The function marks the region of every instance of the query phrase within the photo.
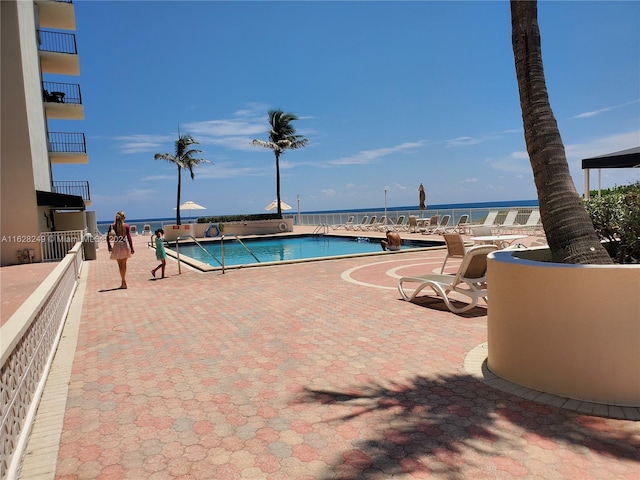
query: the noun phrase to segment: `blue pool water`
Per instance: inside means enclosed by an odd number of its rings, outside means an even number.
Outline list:
[[[237,241],[233,239],[224,239],[224,266],[253,265],[266,262],[278,262],[317,258],[381,252],[380,239],[371,239],[367,237],[354,238],[331,236],[294,236],[290,237],[274,237],[266,239],[243,239],[242,243],[258,258],[259,262]],[[220,241],[201,243],[203,248],[195,244],[180,244],[179,248],[180,256],[185,255],[206,264],[219,267],[222,260]],[[443,242],[403,240],[402,250],[444,245]],[[205,248],[209,254],[202,249]]]

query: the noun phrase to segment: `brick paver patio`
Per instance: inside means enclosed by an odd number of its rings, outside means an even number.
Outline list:
[[[371,257],[203,273],[183,267],[179,276],[174,259],[167,262],[168,279],[152,279],[150,271],[156,264],[154,250],[145,248],[145,237],[136,237],[137,251],[129,263],[128,290],[120,290],[117,267],[102,246],[96,260],[85,263],[77,308],[77,345],[62,343],[60,349],[71,349],[68,390],[60,402],[62,435],[34,433],[27,450],[21,478],[93,479],[403,479],[426,478],[457,479],[640,479],[640,422],[605,418],[546,405],[492,388],[464,368],[467,355],[486,340],[486,308],[480,306],[463,315],[452,314],[434,297],[413,304],[401,300],[395,286],[398,275],[435,270],[442,264],[443,252],[389,254]],[[47,457],[40,457],[39,435],[56,441]],[[38,417],[53,415],[55,407],[41,407]],[[63,342],[75,336],[66,330]],[[458,264],[450,259],[448,270]]]

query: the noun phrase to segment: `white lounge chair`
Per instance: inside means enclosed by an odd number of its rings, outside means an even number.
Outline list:
[[[540,215],[540,212],[537,208],[531,211],[526,223],[518,227],[519,231],[524,234],[533,234],[542,231],[542,227]]]
[[[489,226],[480,225],[471,227],[472,235],[473,237],[492,236],[492,228]],[[474,245],[485,244],[492,244],[492,241],[474,241]]]
[[[369,222],[365,224],[364,222],[357,227],[354,227],[362,231],[367,230],[371,230],[375,224],[377,219],[377,215],[374,215],[370,217]]]
[[[515,221],[517,217],[518,213],[518,209],[511,209],[513,210],[509,210],[507,214],[503,223],[496,226],[502,231],[518,226],[517,225]]]
[[[130,234],[134,236],[137,236],[138,234],[137,226],[135,225],[130,225],[129,230],[130,230]]]
[[[480,226],[493,228],[494,226],[495,228],[496,219],[498,215],[499,211],[495,210],[491,210],[487,215],[487,216],[484,221]],[[491,236],[492,233],[487,234]]]
[[[332,229],[336,230],[339,229],[343,229],[347,230],[351,229],[352,226],[353,228],[354,215],[350,215],[345,223],[341,224],[332,225]]]
[[[407,225],[404,228],[405,231],[411,232],[413,233],[418,231],[418,226],[417,217],[413,215],[410,215],[408,219]]]
[[[405,229],[404,218],[405,220],[405,215],[401,215],[396,218],[396,222],[392,224],[386,226],[383,230],[390,229],[396,231],[404,231]]]
[[[447,233],[454,233],[465,234],[469,226],[469,214],[462,214],[458,219],[457,223],[452,228],[448,229]]]
[[[387,224],[387,218],[386,216],[382,216],[380,220],[374,224],[370,226],[369,230],[373,230],[384,231],[389,227]]]
[[[369,218],[368,215],[364,215],[362,218],[360,223],[358,224],[354,224],[353,226],[353,230],[361,230],[364,225],[365,227],[368,223]]]
[[[448,309],[455,313],[461,313],[469,310],[476,306],[480,298],[488,301],[487,297],[488,293],[486,281],[487,261],[487,255],[498,248],[494,245],[479,245],[468,249],[458,270],[455,274],[430,274],[412,277],[403,277],[399,279],[397,287],[403,299],[411,302],[424,288],[429,287],[444,301]],[[450,294],[458,294],[469,298],[471,302],[461,307],[456,307],[452,302],[455,298],[450,298]],[[408,283],[418,283],[417,287],[412,291],[407,292],[403,286]]]
[[[450,231],[449,223],[451,216],[452,215],[443,215],[435,230],[432,232],[435,234],[442,234],[447,233],[449,229]]]
[[[143,227],[142,235],[151,235],[151,227],[149,224],[145,224]]]

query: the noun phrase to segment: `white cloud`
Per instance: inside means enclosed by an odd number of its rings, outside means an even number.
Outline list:
[[[134,134],[134,135],[114,137],[116,141],[121,142],[118,146],[122,153],[129,154],[153,151],[157,152],[162,151],[162,147],[166,146],[167,142],[174,141],[173,137],[166,135],[154,135]]]
[[[380,158],[388,156],[395,153],[400,153],[406,151],[414,150],[424,145],[425,141],[419,141],[415,142],[406,142],[396,146],[362,151],[350,156],[328,162],[332,165],[358,165],[371,163]]]
[[[606,112],[610,111],[627,106],[640,102],[640,98],[632,101],[617,105],[602,108],[597,110],[585,112],[576,115],[571,117],[573,119],[577,119],[588,118],[596,116]]]

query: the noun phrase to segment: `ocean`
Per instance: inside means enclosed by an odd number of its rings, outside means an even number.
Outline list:
[[[533,200],[517,200],[511,201],[446,204],[427,205],[427,209],[423,212],[426,217],[436,211],[451,210],[457,211],[468,210],[476,210],[503,209],[519,207],[538,207],[538,199]],[[375,208],[334,210],[304,211],[299,212],[301,216],[319,216],[340,217],[350,213],[355,214],[379,213],[385,210],[383,206]],[[128,225],[136,225],[138,232],[141,233],[144,225],[149,224],[152,232],[166,225],[175,223],[175,216],[169,217],[138,219],[127,219]],[[415,205],[410,206],[392,207],[387,207],[387,212],[394,214],[413,211],[417,212],[419,208]],[[98,229],[102,234],[106,234],[109,226],[114,220],[97,221]],[[181,219],[183,223],[195,222],[204,215],[192,216],[186,216],[182,215]],[[284,216],[297,218],[298,212],[290,211],[283,212]]]

